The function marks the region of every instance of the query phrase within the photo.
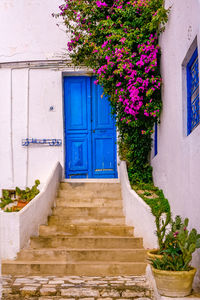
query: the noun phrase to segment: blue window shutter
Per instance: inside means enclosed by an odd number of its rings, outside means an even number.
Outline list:
[[[198,62],[198,50],[196,49],[193,54],[188,64],[187,65],[187,133],[188,135],[197,127],[200,122],[199,105],[199,72],[198,67],[199,69]]]
[[[157,122],[155,123],[154,132],[154,156],[156,156],[158,152],[158,133]]]

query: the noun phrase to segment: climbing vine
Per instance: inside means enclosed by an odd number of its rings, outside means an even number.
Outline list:
[[[159,68],[160,48],[158,44],[158,34],[164,30],[164,24],[167,22],[168,12],[163,5],[163,0],[103,0],[99,1],[95,0],[64,0],[64,4],[60,6],[60,12],[56,17],[62,16],[67,29],[67,33],[71,36],[68,45],[68,53],[74,65],[78,65],[82,64],[93,69],[94,74],[96,77],[96,84],[100,84],[104,88],[104,92],[108,97],[111,103],[113,109],[113,113],[116,114],[116,121],[119,133],[119,148],[121,157],[127,161],[129,176],[131,182],[145,182],[147,183],[152,181],[152,172],[148,157],[151,147],[151,137],[154,125],[159,119],[162,105],[161,98],[161,89],[162,81]]]

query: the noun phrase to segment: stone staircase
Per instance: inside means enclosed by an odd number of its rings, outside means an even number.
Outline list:
[[[39,236],[31,238],[30,244],[29,248],[21,250],[18,254],[16,260],[6,260],[2,261],[2,274],[31,276],[38,275],[69,276],[67,275],[90,276],[106,276],[129,275],[139,276],[145,273],[146,265],[146,252],[143,246],[142,238],[137,238],[133,236],[133,227],[126,226],[122,208],[121,188],[119,183],[61,183],[56,200],[56,206],[53,210],[53,214],[49,218],[48,225],[41,225],[39,231]]]

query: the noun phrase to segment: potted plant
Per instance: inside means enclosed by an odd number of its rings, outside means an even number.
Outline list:
[[[4,210],[6,212],[14,212],[19,211],[24,207],[40,192],[38,188],[40,182],[39,180],[35,180],[35,184],[31,187],[33,188],[26,187],[26,189],[21,189],[18,187],[16,187],[16,189],[12,191],[13,196],[14,194],[14,199],[12,199],[10,194],[9,190],[3,190],[3,196],[4,197],[0,198],[0,208]]]
[[[189,222],[187,218],[182,222],[180,216],[177,216],[172,224],[171,230],[166,237],[166,241],[165,245],[166,247],[163,251],[162,257],[155,257],[149,259],[152,267],[152,271],[156,282],[157,288],[159,293],[164,296],[175,297],[181,297],[189,295],[191,293],[193,280],[197,270],[190,265],[192,259],[192,255],[195,250],[200,247],[200,236],[194,228],[190,231],[187,228]]]
[[[155,233],[157,237],[158,243],[158,248],[156,249],[152,249],[147,252],[148,258],[159,257],[161,257],[164,249],[166,248],[165,243],[166,245],[166,236],[170,226],[171,220],[171,211],[170,206],[168,201],[164,196],[163,191],[158,189],[159,188],[155,188],[155,192],[157,196],[156,200],[153,196],[153,198],[147,197],[144,194],[142,197],[145,201],[150,207],[152,213],[155,218],[156,231]]]

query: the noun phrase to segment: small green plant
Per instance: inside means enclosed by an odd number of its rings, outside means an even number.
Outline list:
[[[26,188],[25,190],[22,190],[18,187],[16,187],[16,194],[21,201],[30,201],[40,192],[38,188],[38,187],[40,183],[40,181],[39,180],[35,180],[35,184],[33,185],[31,189],[27,187]]]
[[[12,191],[7,190],[3,190],[3,194],[1,199],[0,197],[0,208],[4,210],[6,212],[16,212],[20,210],[21,208],[14,204],[13,205],[12,207],[6,207],[8,204],[13,203],[17,200],[19,205],[19,201],[26,202],[25,204],[30,201],[40,192],[38,188],[40,182],[37,178],[37,180],[35,180],[35,184],[30,188],[26,187],[26,189],[22,190],[18,187],[16,187],[16,189]],[[12,195],[17,196],[15,199],[11,199]]]
[[[13,202],[13,201],[10,196],[9,191],[5,190],[3,190],[3,194],[2,196],[4,197],[0,198],[1,202],[0,203],[0,208],[3,208],[7,205]]]
[[[200,248],[200,236],[194,228],[190,231],[187,228],[189,221],[187,217],[183,222],[180,216],[176,216],[175,221],[172,221],[171,225],[171,229],[167,235],[165,243],[165,248],[163,251],[163,258],[153,258],[149,260],[154,268],[162,270],[175,271],[189,271],[191,268],[190,263],[192,259],[192,255],[197,248]]]

